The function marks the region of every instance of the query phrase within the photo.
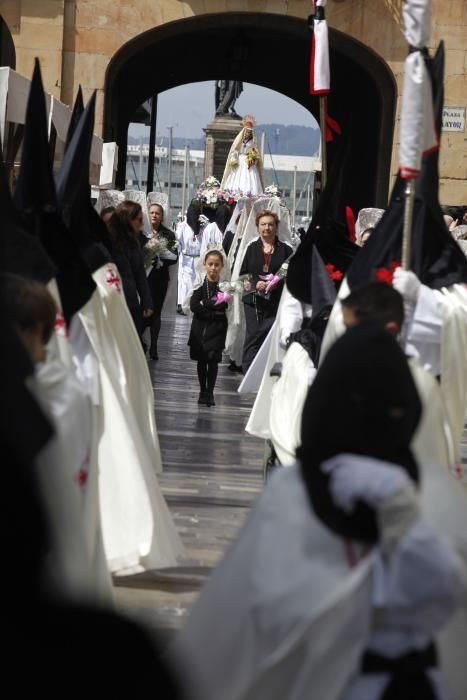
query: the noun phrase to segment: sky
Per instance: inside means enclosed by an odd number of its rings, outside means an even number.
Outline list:
[[[192,138],[203,137],[203,127],[214,118],[215,108],[215,83],[211,81],[183,85],[160,93],[158,97],[157,130],[158,137],[168,135],[167,126],[173,126],[173,137]],[[235,110],[239,115],[254,114],[258,124],[278,123],[288,125],[306,126],[317,128],[316,120],[304,107],[293,100],[275,91],[249,83],[244,83],[244,89],[235,104]],[[136,137],[149,136],[149,127],[137,124],[131,124],[129,134]]]

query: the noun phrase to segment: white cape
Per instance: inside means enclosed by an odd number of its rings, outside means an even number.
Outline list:
[[[344,544],[318,521],[312,512],[297,466],[275,472],[257,502],[239,536],[205,586],[177,640],[175,650],[183,663],[191,665],[194,674],[191,685],[199,691],[194,697],[209,700],[309,700],[311,691],[314,698],[337,700],[348,682],[364,649],[371,622],[371,555],[351,571],[344,555]]]
[[[129,407],[121,391],[122,367],[117,348],[117,341],[105,317],[101,298],[97,289],[89,301],[80,311],[74,328],[75,344],[81,344],[86,354],[86,343],[90,344],[88,354],[93,353],[97,359],[99,389],[98,412],[100,435],[98,450],[100,507],[105,549],[109,568],[113,571],[152,569],[176,565],[182,546],[159,486],[153,465],[133,412]]]
[[[281,464],[286,465],[294,462],[297,447],[301,444],[301,418],[311,379],[317,373],[307,351],[298,342],[293,342],[285,355],[282,365],[282,373],[272,388],[269,417],[270,434],[273,445]]]
[[[41,491],[46,505],[51,530],[52,548],[51,566],[54,570],[53,574],[60,588],[77,600],[84,597],[105,604],[112,600],[112,588],[104,553],[100,518],[92,504],[96,502],[95,493],[98,478],[94,435],[93,414],[90,400],[71,370],[64,367],[58,360],[49,359],[37,368],[33,387],[44,410],[54,425],[55,435],[38,456],[37,469]]]
[[[272,476],[236,540],[206,584],[175,644],[175,656],[191,666],[193,675],[192,686],[200,692],[193,697],[212,700],[308,700],[313,697],[329,700],[338,700],[358,669],[361,655],[366,646],[372,622],[372,596],[374,557],[370,554],[351,569],[344,553],[344,542],[325,528],[313,514],[297,465],[278,471]],[[425,519],[455,547],[467,573],[467,497],[443,469],[425,464],[422,474],[421,505]],[[467,683],[467,667],[464,660],[467,629],[466,606],[454,616],[441,637],[441,666],[454,700],[464,700]]]
[[[162,473],[162,461],[155,418],[154,405],[154,396],[151,379],[142,346],[124,298],[120,277],[115,264],[110,262],[93,273],[93,277],[103,304],[104,314],[115,338],[121,364],[118,373],[122,393],[129,408],[133,412],[148,454],[156,473]]]

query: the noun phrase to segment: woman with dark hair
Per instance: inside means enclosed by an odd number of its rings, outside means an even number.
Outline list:
[[[100,213],[101,218],[108,227],[108,225],[112,216],[115,211],[115,207],[113,206],[107,206],[102,209]]]
[[[139,243],[139,237],[143,223],[142,207],[137,203],[127,200],[117,206],[108,224],[111,243],[111,251],[113,259],[118,268],[121,278],[126,301],[140,338],[143,330],[143,319],[149,318],[153,313],[153,305],[150,291],[145,272],[142,253]]]
[[[266,485],[239,536],[205,586],[177,640],[177,650],[191,662],[204,700],[271,700],[319,698],[341,700],[440,700],[444,697],[434,642],[452,614],[459,612],[444,640],[459,626],[465,631],[463,605],[466,593],[467,556],[465,495],[446,471],[424,464],[422,480],[409,446],[420,417],[421,405],[406,359],[394,338],[385,329],[368,325],[350,329],[329,351],[308,394],[303,413],[299,463],[276,471]],[[455,664],[448,682],[466,673]]]
[[[143,256],[150,241],[159,243],[162,250],[152,261],[152,267],[147,279],[151,293],[154,312],[152,316],[145,321],[145,325],[150,327],[151,342],[149,353],[152,360],[159,360],[157,346],[161,325],[161,313],[166,296],[170,279],[169,266],[174,265],[178,259],[178,254],[176,250],[176,240],[174,232],[163,226],[164,212],[162,205],[157,203],[152,203],[149,207],[149,215],[152,231],[151,237],[140,234],[140,240],[143,250]]]

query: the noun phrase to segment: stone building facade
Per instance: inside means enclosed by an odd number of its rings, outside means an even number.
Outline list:
[[[255,13],[259,17],[258,32],[261,28],[261,17],[268,18],[275,16],[282,20],[305,20],[310,11],[310,0],[138,0],[134,2],[122,0],[0,0],[0,12],[11,33],[16,51],[16,69],[28,77],[32,72],[34,56],[38,56],[41,61],[46,89],[66,103],[72,103],[78,84],[82,85],[86,98],[96,89],[98,97],[96,132],[104,132],[108,100],[104,93],[108,89],[109,67],[117,55],[122,63],[125,57],[124,48],[141,39],[142,43],[150,41],[155,29],[177,22],[178,31],[183,33],[183,22],[190,26],[190,20],[210,15],[221,30],[235,14]],[[396,84],[396,126],[392,148],[391,173],[397,169],[398,125],[401,84],[406,45],[401,30],[401,0],[329,0],[327,10],[330,27],[355,42],[356,48],[361,44],[388,66]],[[445,106],[467,108],[467,0],[433,0],[432,34],[429,47],[433,50],[442,38],[446,47]],[[444,204],[467,204],[467,135],[465,131],[443,133],[440,161],[440,199]],[[282,60],[273,49],[269,63],[274,71],[274,61]],[[161,63],[151,70],[167,72],[171,67]],[[184,83],[182,70],[173,80]],[[283,81],[284,90],[278,90],[287,94],[287,81]],[[295,71],[295,66],[288,66],[286,70]],[[207,74],[198,79],[212,79]],[[128,58],[128,71],[132,68]]]

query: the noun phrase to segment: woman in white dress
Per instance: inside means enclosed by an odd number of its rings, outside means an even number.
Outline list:
[[[256,121],[253,116],[247,114],[242,121],[243,127],[232,144],[227,160],[221,185],[222,189],[246,195],[258,195],[264,191],[264,182],[262,158],[256,139],[254,128]]]

